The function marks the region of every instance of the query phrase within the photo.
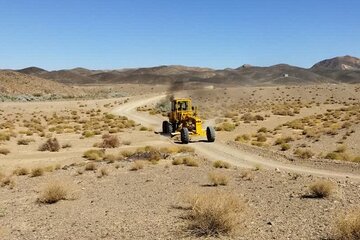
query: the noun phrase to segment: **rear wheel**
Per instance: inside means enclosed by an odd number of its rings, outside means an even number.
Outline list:
[[[206,133],[208,142],[214,142],[215,140],[215,131],[213,127],[209,126],[208,126],[206,130]]]
[[[164,134],[169,134],[173,132],[173,129],[171,123],[170,123],[167,121],[163,121],[162,128]]]
[[[184,144],[188,144],[189,142],[189,132],[187,128],[182,128],[181,131],[181,142]]]

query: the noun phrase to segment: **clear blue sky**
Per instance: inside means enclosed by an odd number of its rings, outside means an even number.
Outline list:
[[[49,69],[73,68],[79,66],[94,69],[106,69],[176,64],[196,66],[204,66],[216,68],[237,67],[245,63],[263,66],[284,63],[307,67],[322,59],[347,54],[360,57],[360,0],[354,0],[187,0],[5,0],[0,0],[0,68],[21,68],[29,66],[37,66]]]

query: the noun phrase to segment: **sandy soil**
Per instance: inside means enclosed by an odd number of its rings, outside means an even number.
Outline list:
[[[102,141],[101,135],[109,131],[102,127],[111,121],[106,116],[110,113],[128,117],[136,122],[134,126],[123,128],[113,134],[119,137],[122,144],[118,148],[106,149],[106,154],[116,154],[125,150],[133,150],[144,146],[167,147],[182,146],[177,141],[161,135],[159,131],[163,116],[137,111],[137,107],[156,103],[165,97],[167,93],[142,95],[136,97],[98,100],[26,103],[1,103],[0,108],[3,122],[10,121],[16,126],[11,130],[17,134],[8,141],[2,141],[0,147],[10,150],[9,154],[0,156],[0,168],[2,173],[9,176],[16,167],[32,168],[37,166],[46,167],[60,164],[60,169],[45,172],[43,176],[36,177],[12,175],[13,184],[0,186],[0,239],[192,239],[197,238],[186,230],[185,210],[180,208],[182,196],[188,192],[221,191],[236,194],[247,203],[240,228],[231,236],[222,236],[223,239],[326,239],[332,237],[336,227],[336,221],[342,213],[347,212],[359,205],[360,173],[359,164],[349,161],[324,159],[318,156],[307,159],[301,159],[280,151],[270,143],[275,139],[268,137],[269,147],[260,147],[233,140],[236,136],[245,132],[251,134],[262,126],[271,129],[289,121],[357,103],[356,87],[345,86],[306,88],[306,93],[299,94],[310,107],[300,107],[300,112],[292,116],[278,116],[271,113],[271,107],[254,107],[252,111],[264,116],[266,120],[247,123],[242,122],[232,131],[218,131],[216,142],[211,144],[193,139],[190,145],[196,152],[189,155],[199,163],[199,167],[178,166],[172,165],[172,160],[189,153],[175,153],[161,160],[156,164],[145,163],[144,168],[137,171],[129,171],[134,164],[130,161],[95,161],[98,170],[84,171],[85,165],[91,161],[83,158],[83,153],[89,149],[96,149],[93,145]],[[258,96],[257,106],[262,102],[278,102],[274,98],[290,96],[297,98],[298,87],[278,89],[257,88],[204,90],[206,94],[189,93],[197,104],[212,101],[210,97],[219,98],[214,107],[224,105],[224,109],[216,108],[217,117],[213,118],[209,108],[206,124],[214,124],[217,118],[223,118],[229,106],[250,98],[251,94]],[[44,119],[51,118],[55,112],[59,116],[71,116],[71,111],[77,111],[77,120],[64,119],[60,125],[79,125],[81,130],[60,133],[52,132],[61,144],[69,143],[72,147],[62,149],[58,152],[40,152],[37,147],[47,139],[36,132],[29,136],[25,133],[24,119],[29,120],[35,116]],[[69,198],[53,204],[42,204],[37,201],[43,187],[51,181],[59,181],[67,185]],[[320,179],[330,180],[334,187],[333,194],[327,199],[305,198],[311,184]],[[101,134],[83,138],[86,125],[81,120],[93,118],[101,122]],[[209,187],[208,173],[214,171],[225,174],[230,181],[226,186]],[[359,147],[354,139],[359,134],[358,123],[354,121],[351,126],[354,131],[346,141],[349,153],[356,154]],[[338,140],[331,138],[310,144],[313,151],[329,146]],[[215,160],[221,160],[231,163],[231,169],[215,169],[211,163]],[[35,141],[25,145],[18,145],[17,141],[22,138],[31,138]],[[42,123],[47,134],[52,126],[49,121]],[[344,93],[355,93],[344,104]],[[318,88],[324,93],[313,100],[314,94]],[[100,176],[100,170],[105,168],[108,175]],[[244,92],[241,100],[235,97],[240,91]],[[224,90],[232,101],[227,102],[228,97],[222,98]],[[307,139],[297,139],[297,144],[301,144]],[[351,146],[347,141],[353,141],[355,145]],[[244,179],[244,173],[250,177]]]

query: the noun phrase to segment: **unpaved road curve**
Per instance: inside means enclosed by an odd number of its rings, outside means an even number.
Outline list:
[[[310,174],[329,177],[340,178],[350,178],[354,180],[360,181],[360,175],[352,173],[342,172],[330,170],[320,169],[312,167],[291,164],[269,159],[231,147],[219,141],[213,143],[201,142],[194,142],[189,145],[195,149],[197,153],[211,160],[222,160],[230,163],[233,165],[240,167],[253,167],[257,165],[269,169],[277,169],[289,172],[295,172],[305,174]],[[137,107],[153,103],[158,101],[167,96],[165,95],[158,95],[156,96],[151,96],[144,99],[131,100],[127,103],[117,108],[113,109],[112,113],[125,116],[143,125],[157,130],[159,129],[164,118],[157,116],[153,116],[146,113],[138,112],[136,109]],[[164,142],[168,142],[170,138],[159,135],[159,139],[163,140]]]

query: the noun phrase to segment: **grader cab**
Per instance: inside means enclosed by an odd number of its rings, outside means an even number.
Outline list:
[[[197,108],[192,105],[191,99],[187,98],[179,98],[171,101],[171,111],[168,115],[170,120],[166,121],[163,121],[162,130],[163,128],[163,133],[168,134],[172,136],[180,135],[182,143],[187,144],[190,140],[190,136],[201,136],[206,137],[209,142],[215,142],[215,131],[213,127],[209,126],[205,129],[203,129],[203,121],[199,117],[197,112]]]

